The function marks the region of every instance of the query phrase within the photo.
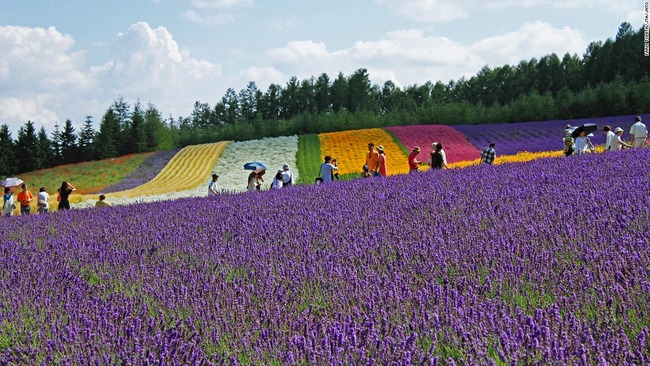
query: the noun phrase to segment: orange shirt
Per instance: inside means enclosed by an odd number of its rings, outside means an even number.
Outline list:
[[[366,165],[371,172],[377,170],[378,166],[379,153],[375,150],[374,149],[371,151],[369,151],[366,157]]]
[[[33,197],[32,193],[29,191],[26,192],[22,191],[20,192],[19,192],[17,196],[17,200],[20,202],[21,206],[29,206]]]

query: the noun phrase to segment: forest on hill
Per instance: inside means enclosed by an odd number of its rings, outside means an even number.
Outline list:
[[[445,82],[439,81],[399,88],[392,80],[380,85],[372,84],[367,70],[362,68],[347,76],[340,72],[336,77],[325,74],[301,80],[293,77],[283,86],[272,83],[266,91],[259,90],[253,80],[238,92],[230,87],[220,100],[212,103],[196,101],[192,113],[188,117],[165,118],[155,105],[129,104],[122,98],[115,99],[101,118],[99,129],[95,131],[93,116],[87,116],[82,128],[77,132],[70,119],[50,133],[43,128],[36,131],[33,121],[28,121],[18,130],[16,140],[6,124],[0,126],[0,176],[7,176],[59,165],[114,157],[126,154],[169,149],[202,143],[226,140],[246,140],[259,138],[411,124],[469,124],[535,121],[553,119],[570,119],[644,113],[650,110],[650,58],[643,56],[643,27],[635,31],[630,24],[624,22],[620,26],[615,37],[590,43],[582,56],[566,54],[561,57],[553,54],[492,68],[486,65],[475,76]]]

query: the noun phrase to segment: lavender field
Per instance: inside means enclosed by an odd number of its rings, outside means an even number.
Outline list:
[[[648,340],[650,285],[650,206],[648,198],[650,149],[646,149],[426,173],[257,192],[97,209],[67,211],[39,216],[4,218],[0,221],[0,357],[6,364],[229,364],[235,365],[410,364],[647,364],[650,360]]]
[[[627,116],[604,117],[575,120],[555,120],[535,122],[511,123],[504,123],[485,125],[462,125],[454,126],[457,130],[465,134],[470,142],[478,149],[482,149],[491,142],[496,142],[498,155],[513,155],[521,151],[536,152],[562,150],[563,144],[564,128],[568,123],[575,126],[585,123],[592,123],[597,124],[598,130],[590,140],[595,144],[605,144],[605,134],[601,129],[606,125],[610,125],[612,129],[619,127],[624,128],[623,139],[629,140],[629,130],[634,121],[635,115]],[[645,121],[650,120],[650,114],[643,114],[639,116]]]

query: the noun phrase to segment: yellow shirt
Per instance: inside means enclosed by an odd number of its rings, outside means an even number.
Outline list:
[[[111,207],[110,203],[109,203],[104,200],[101,200],[96,202],[95,207]]]

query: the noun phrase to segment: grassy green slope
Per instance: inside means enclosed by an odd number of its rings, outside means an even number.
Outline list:
[[[299,135],[298,142],[298,150],[296,158],[299,175],[298,184],[313,184],[316,177],[320,175],[321,154],[320,147],[320,141],[317,134],[309,134],[305,135]]]

